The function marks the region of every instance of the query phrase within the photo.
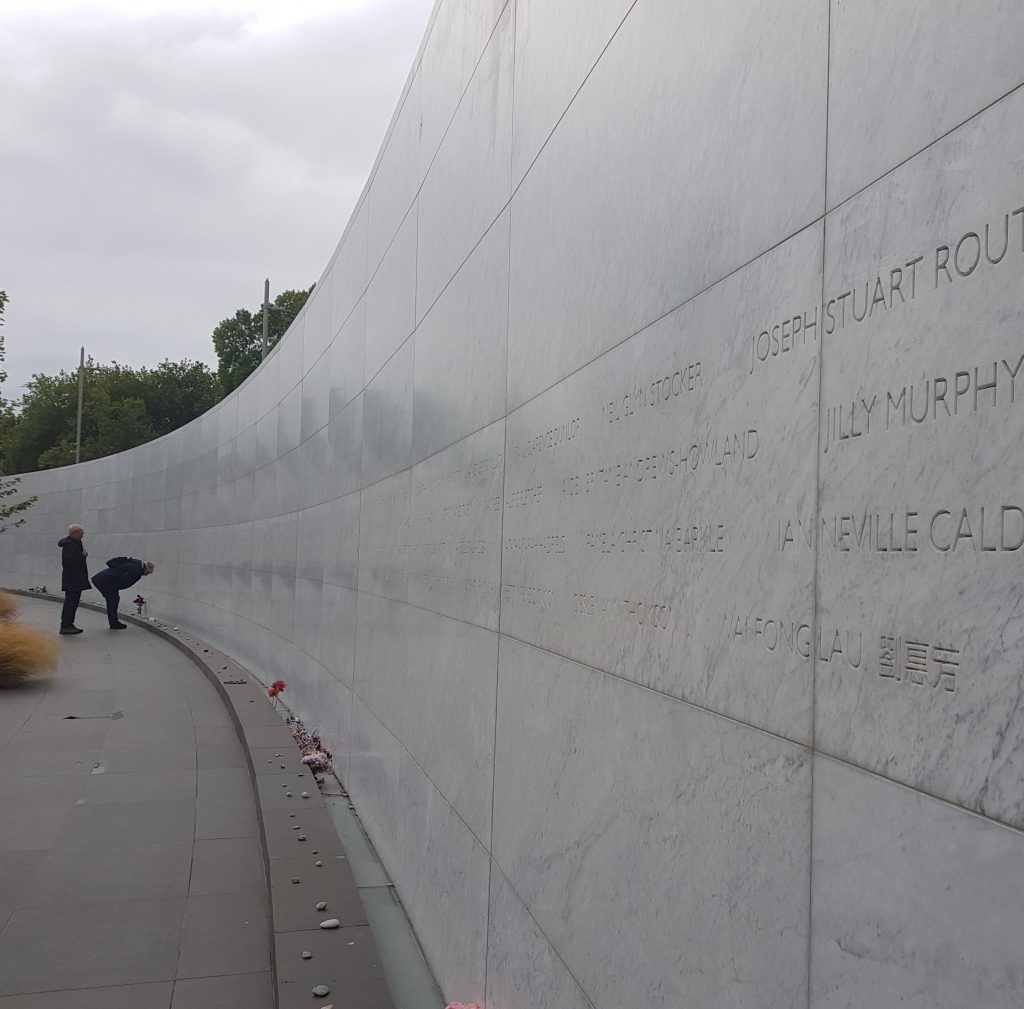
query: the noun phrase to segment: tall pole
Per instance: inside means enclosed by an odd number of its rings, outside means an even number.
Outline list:
[[[77,413],[76,436],[76,451],[75,460],[76,464],[80,462],[81,436],[84,380],[84,345],[81,349],[79,370],[78,375],[78,398]]]
[[[261,360],[265,360],[268,352],[268,330],[269,308],[269,279],[265,279],[265,283],[263,307],[262,330],[262,351]]]

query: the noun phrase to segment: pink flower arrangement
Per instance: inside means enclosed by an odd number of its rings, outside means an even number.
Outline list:
[[[275,698],[280,692],[284,691],[287,685],[285,681],[281,679],[273,681],[268,691],[268,696]]]
[[[330,773],[333,769],[333,761],[332,754],[323,746],[318,731],[308,732],[298,717],[293,715],[286,720],[294,740],[302,753],[302,763],[309,767],[314,773]]]
[[[331,754],[319,749],[311,752],[302,757],[301,762],[317,773],[330,773],[333,769],[333,763]]]

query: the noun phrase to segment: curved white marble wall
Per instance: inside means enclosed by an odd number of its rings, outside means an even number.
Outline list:
[[[1024,1002],[1024,715],[1021,710],[1024,372],[1023,6],[1011,0],[893,4],[870,0],[792,0],[754,6],[710,0],[441,0],[369,184],[308,306],[276,352],[242,389],[187,429],[126,454],[24,480],[41,499],[24,529],[0,538],[2,578],[13,585],[58,583],[56,541],[69,519],[84,522],[93,559],[124,552],[155,559],[151,611],[190,626],[289,688],[288,700],[326,735],[447,994],[498,1009],[588,1007],[1009,1009]]]

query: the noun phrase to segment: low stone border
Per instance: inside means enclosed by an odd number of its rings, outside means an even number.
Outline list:
[[[182,630],[157,620],[121,613],[121,618],[164,639],[189,657],[200,668],[223,699],[245,753],[256,801],[271,908],[271,966],[278,1009],[319,1006],[323,1009],[395,1009],[360,894],[333,821],[311,771],[301,763],[301,755],[279,711],[271,703],[264,685],[234,659]],[[63,603],[62,596],[9,588],[13,594]],[[83,601],[79,606],[104,613],[105,607]],[[313,994],[314,986],[324,985],[330,993],[319,997]],[[325,921],[338,922],[333,928],[322,928]]]

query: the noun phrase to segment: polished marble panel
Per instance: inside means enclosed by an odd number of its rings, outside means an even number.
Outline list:
[[[362,396],[363,421],[362,483],[367,486],[408,467],[411,459],[413,416],[413,400],[412,393],[414,340],[410,340],[395,354],[368,385]]]
[[[417,72],[407,84],[396,115],[384,143],[367,196],[367,277],[372,276],[379,265],[413,202],[419,183],[420,143],[420,76]]]
[[[956,1009],[982,1005],[995,1009],[1016,1009],[1024,997],[1024,968],[1020,938],[1024,922],[1024,834],[963,812],[947,804],[818,755],[814,772],[814,878],[811,961],[811,1009],[860,1009],[867,1006],[900,1006],[909,1009]]]
[[[417,328],[414,386],[413,460],[418,461],[505,415],[509,216],[507,210],[495,223]]]
[[[814,510],[819,322],[803,331],[804,307],[813,305],[820,291],[821,225],[788,241],[509,416],[504,500],[501,631],[640,683],[801,741],[810,740],[814,581],[813,555],[780,551],[772,502]],[[767,365],[757,359],[760,344],[768,344]],[[772,331],[784,353],[771,357]]]
[[[590,0],[514,0],[516,24],[515,55],[515,90],[513,164],[513,187],[517,186],[623,20],[635,5],[635,0],[603,0],[597,4]]]
[[[487,997],[480,1003],[500,1007],[529,1006],[533,1009],[593,1009],[593,1006],[498,868],[492,864],[488,937]]]
[[[1020,42],[1024,34],[1024,7],[1013,0],[935,0],[925,5],[884,3],[879,0],[831,0],[828,203],[833,207],[1024,82],[1024,69],[1020,57]]]
[[[694,1005],[735,1009],[791,1009],[806,997],[812,760],[804,748],[503,637],[499,665],[493,857],[569,970],[596,1005]]]
[[[827,3],[788,2],[773,8],[772,16],[723,18],[718,0],[680,4],[674,0],[649,0],[634,7],[520,186],[512,202],[509,356],[509,406],[520,404],[814,220],[823,210]],[[799,54],[799,58],[777,59],[780,52]],[[746,170],[724,171],[723,166],[736,164]]]
[[[416,319],[415,307],[417,260],[417,214],[414,206],[405,219],[370,282],[366,295],[364,382],[369,383],[413,331]]]
[[[418,254],[416,311],[421,319],[505,205],[511,194],[512,19],[510,7],[506,7],[422,186],[419,201]]]
[[[424,45],[421,64],[421,89],[422,125],[421,144],[423,169],[429,166],[451,121],[507,0],[479,0],[470,4],[459,0],[446,0],[438,5],[434,22]]]
[[[1024,215],[1018,138],[1024,117],[1024,91],[1019,91],[831,214],[826,223],[825,293],[837,323],[824,338],[817,549],[820,622],[848,626],[858,668],[832,663],[827,642],[817,662],[817,744],[827,752],[1018,826],[1024,825],[1024,718],[1017,700],[1024,652],[1020,570],[1024,541],[1020,433],[1024,407],[1024,306],[1020,274],[1024,265]]]
[[[401,546],[407,558],[408,600],[420,606],[488,628],[497,630],[502,540],[502,493],[504,474],[505,425],[503,421],[489,426],[412,468],[411,513],[406,537]]]

